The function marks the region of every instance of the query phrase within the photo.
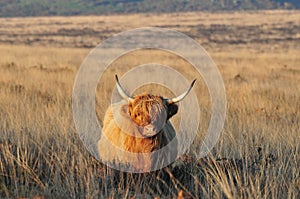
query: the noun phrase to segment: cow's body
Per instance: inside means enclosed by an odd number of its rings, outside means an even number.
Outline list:
[[[175,131],[171,123],[167,121],[160,131],[156,135],[149,137],[143,137],[139,129],[133,122],[128,113],[128,106],[126,101],[121,102],[110,106],[106,112],[104,119],[101,139],[99,140],[98,147],[100,157],[103,162],[110,162],[127,164],[137,170],[148,171],[156,164],[158,160],[162,163],[162,161],[167,159],[174,160],[177,155],[177,148],[173,148],[165,151],[170,151],[170,153],[155,154],[150,153],[167,146],[172,141],[177,143]],[[122,118],[114,119],[114,115]]]

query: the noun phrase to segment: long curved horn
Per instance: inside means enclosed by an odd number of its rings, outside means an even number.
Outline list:
[[[122,87],[119,81],[117,74],[115,76],[116,80],[118,93],[120,94],[122,98],[128,101],[132,101],[134,99],[131,97],[127,94],[126,93]]]
[[[174,98],[168,99],[167,102],[169,104],[173,104],[178,102],[184,99],[188,94],[192,88],[194,84],[196,81],[196,79],[194,79],[190,86],[188,90],[182,94]]]

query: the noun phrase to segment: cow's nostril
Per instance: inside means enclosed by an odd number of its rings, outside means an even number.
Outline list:
[[[146,127],[146,132],[151,132],[155,129],[153,127]]]

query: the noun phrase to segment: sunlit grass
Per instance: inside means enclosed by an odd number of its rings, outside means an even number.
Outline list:
[[[227,110],[226,121],[219,141],[207,158],[197,160],[195,153],[200,146],[210,118],[210,98],[205,84],[200,75],[196,75],[198,79],[194,89],[197,94],[201,111],[201,118],[199,132],[201,136],[197,137],[192,146],[191,151],[168,167],[151,173],[139,174],[122,173],[106,167],[89,154],[76,132],[71,107],[72,90],[77,70],[89,50],[72,48],[38,47],[0,45],[0,198],[30,197],[87,198],[142,198],[174,198],[181,194],[194,198],[299,198],[300,183],[299,158],[300,89],[298,85],[300,80],[299,49],[282,47],[282,50],[267,51],[259,45],[251,44],[237,49],[229,45],[226,52],[209,48],[209,52],[218,66],[224,81],[227,98]],[[97,95],[97,112],[100,122],[109,102],[110,93],[114,86],[114,73],[123,74],[128,68],[141,64],[137,57],[142,57],[145,62],[155,59],[180,70],[189,79],[194,79],[195,75],[188,63],[177,57],[161,51],[140,51],[129,54],[115,61],[100,82],[105,84],[105,92],[98,86]],[[253,15],[244,18],[247,23],[261,24],[256,20],[251,22]],[[243,16],[236,13],[224,14],[226,18]],[[191,19],[199,20],[195,14],[189,13],[184,16]],[[291,17],[282,19],[297,22],[293,14]],[[121,16],[113,16],[113,21],[122,21]],[[166,95],[171,93],[151,88]],[[132,26],[138,26],[137,22],[133,20]],[[213,18],[222,15],[208,15]],[[181,23],[191,23],[182,19]],[[274,13],[268,12],[272,18]],[[85,16],[81,20],[86,21]],[[135,15],[131,18],[137,19]]]

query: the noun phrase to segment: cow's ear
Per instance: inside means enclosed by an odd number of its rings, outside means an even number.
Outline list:
[[[178,112],[178,105],[176,104],[168,104],[167,107],[167,120],[171,118],[173,116]]]

